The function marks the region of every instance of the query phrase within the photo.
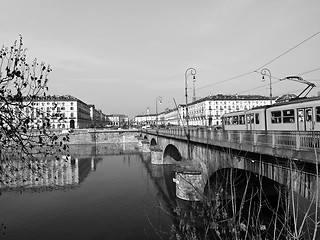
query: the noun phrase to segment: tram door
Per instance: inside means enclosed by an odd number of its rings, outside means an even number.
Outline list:
[[[312,108],[300,108],[302,109],[298,109],[298,129],[296,130],[301,131],[308,131],[312,130],[313,126],[313,115]]]

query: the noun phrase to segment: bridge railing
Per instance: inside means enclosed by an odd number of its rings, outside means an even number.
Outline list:
[[[276,148],[284,148],[296,150],[311,150],[315,149],[320,151],[320,132],[309,132],[287,131],[234,131],[212,130],[200,128],[191,128],[189,129],[191,141],[210,142],[224,142],[244,144],[256,146],[262,146]],[[152,133],[156,133],[165,136],[177,136],[180,138],[186,138],[186,133],[185,129],[181,128],[172,128],[168,129],[163,129],[155,130],[149,129],[144,131]]]

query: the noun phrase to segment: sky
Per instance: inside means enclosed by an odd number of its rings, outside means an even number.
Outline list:
[[[49,95],[73,95],[88,104],[94,104],[96,108],[107,114],[125,114],[130,117],[147,113],[147,108],[152,113],[163,111],[167,108],[174,108],[176,104],[185,103],[185,82],[187,82],[188,103],[192,102],[193,92],[193,79],[188,68],[196,69],[195,90],[197,98],[220,94],[255,94],[270,96],[270,77],[266,76],[265,81],[262,80],[261,70],[266,67],[271,73],[272,96],[279,96],[289,93],[300,94],[308,85],[288,80],[278,80],[290,76],[301,76],[304,80],[317,84],[308,96],[317,95],[320,90],[320,0],[314,0],[149,0],[1,0],[0,23],[0,45],[9,46],[22,35],[30,63],[36,58],[49,64],[53,70],[49,75]],[[158,96],[163,98],[162,103],[157,103]]]

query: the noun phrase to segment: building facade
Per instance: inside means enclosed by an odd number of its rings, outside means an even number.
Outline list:
[[[110,116],[104,114],[101,110],[97,110],[94,105],[90,104],[89,105],[75,97],[68,95],[59,96],[55,95],[55,96],[38,97],[35,99],[26,99],[22,102],[24,107],[19,110],[25,116],[30,118],[30,128],[35,128],[42,127],[45,123],[47,127],[49,122],[50,129],[76,129],[96,127],[106,127],[107,123],[110,122]],[[124,122],[128,122],[128,117],[120,114],[117,123],[120,125]]]
[[[237,111],[246,110],[259,106],[264,105],[270,104],[270,98],[268,97],[257,95],[225,95],[220,94],[216,95],[211,95],[197,100],[189,104],[188,105],[188,126],[218,126],[222,124],[221,116],[226,113]],[[180,104],[177,108],[173,109],[167,110],[158,114],[158,119],[155,115],[153,118],[154,122],[157,118],[159,123],[159,124],[169,126],[171,125],[176,126],[184,126],[187,124],[186,117],[186,104]],[[148,115],[139,115],[134,118],[136,122],[145,123],[151,120]]]
[[[129,126],[129,117],[125,115],[121,114],[113,114],[109,115],[106,115],[107,123],[107,127],[124,128],[128,128]]]
[[[202,99],[200,99],[188,105],[189,125],[200,126],[213,126],[222,124],[221,120],[221,116],[226,113],[238,111],[247,110],[259,106],[266,105],[270,104],[270,98],[268,97],[257,95],[225,95],[219,94],[217,95],[211,95]]]

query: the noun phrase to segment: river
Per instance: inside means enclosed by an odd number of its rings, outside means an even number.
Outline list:
[[[244,172],[238,171],[234,178],[234,189],[229,189],[228,181],[230,173],[222,171],[215,174],[210,178],[211,190],[208,194],[210,201],[203,205],[199,203],[191,203],[178,199],[175,195],[174,173],[171,165],[154,165],[150,163],[150,153],[143,153],[133,144],[105,144],[103,145],[75,145],[70,147],[71,158],[65,158],[61,160],[48,160],[40,175],[32,173],[17,162],[13,164],[20,174],[16,172],[8,179],[2,175],[0,181],[0,239],[11,240],[22,239],[43,240],[55,240],[74,239],[85,240],[106,239],[114,240],[137,239],[141,240],[154,239],[194,239],[195,235],[200,240],[204,233],[213,238],[231,239],[236,231],[239,236],[244,236],[248,233],[254,235],[256,229],[249,229],[252,223],[258,223],[258,236],[267,239],[274,233],[272,224],[279,221],[272,220],[271,216],[283,219],[280,213],[286,210],[279,207],[278,202],[287,201],[278,198],[279,186],[267,180],[263,180],[263,191],[266,195],[260,200],[256,198],[260,193],[260,180],[252,174],[250,184],[247,184]],[[239,221],[240,225],[235,222],[232,213],[237,207],[236,216],[243,216]],[[243,206],[239,204],[243,198],[245,190],[248,197]],[[278,223],[276,232],[283,231],[282,225]],[[291,227],[290,222],[284,227]],[[236,198],[238,203],[232,204]],[[260,218],[252,218],[257,216],[256,210]],[[1,162],[0,167],[4,168]]]
[[[125,150],[112,147],[112,153],[99,154],[99,156],[90,156],[93,151],[94,146],[85,146],[90,150],[88,155],[74,159],[69,165],[61,167],[58,173],[50,174],[43,179],[23,181],[24,187],[21,187],[22,182],[5,186],[2,185],[0,200],[0,226],[1,239],[31,239],[35,240],[50,239],[60,240],[67,239],[137,239],[141,240],[148,239],[168,239],[172,218],[164,208],[162,194],[154,183],[152,171],[144,160],[142,154],[129,147]],[[156,170],[155,176],[164,171],[163,166],[159,166]]]

